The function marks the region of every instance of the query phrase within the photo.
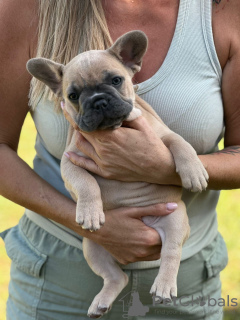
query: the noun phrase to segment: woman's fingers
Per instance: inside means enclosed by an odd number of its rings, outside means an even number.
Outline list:
[[[81,151],[87,156],[94,160],[97,160],[98,156],[94,148],[90,142],[86,139],[85,138],[82,134],[83,133],[77,132],[77,139],[76,144],[77,148]]]
[[[78,166],[82,167],[82,168],[92,172],[93,173],[103,176],[105,176],[105,175],[102,169],[98,166],[98,162],[100,159],[94,148],[88,140],[86,140],[80,132],[77,132],[77,138],[76,145],[79,150],[85,154],[88,158],[79,155],[73,152],[67,152],[64,153],[66,157],[68,157],[71,162]]]
[[[131,259],[125,260],[121,259],[119,260],[115,257],[118,261],[120,263],[124,265],[128,265],[127,264],[136,262],[141,261],[154,261],[160,259],[161,255],[161,246],[158,246],[159,250],[159,252],[157,253],[155,253],[151,255],[140,257],[136,257],[135,259],[129,258]]]
[[[92,160],[81,156],[78,156],[76,153],[72,152],[65,152],[64,155],[74,164],[83,168],[84,169],[91,171],[91,172],[99,175],[101,173],[100,169],[96,163]]]
[[[171,213],[176,210],[178,206],[177,203],[162,203],[158,204],[144,207],[137,207],[129,208],[129,215],[134,218],[140,218],[146,216],[164,216]]]
[[[161,246],[159,246],[159,253],[156,253],[152,255],[150,255],[146,257],[142,258],[141,262],[142,261],[152,261],[160,259],[161,255]]]
[[[142,116],[141,116],[136,119],[132,121],[125,121],[124,123],[124,127],[132,128],[133,129],[146,133],[148,133],[151,129],[146,119]]]

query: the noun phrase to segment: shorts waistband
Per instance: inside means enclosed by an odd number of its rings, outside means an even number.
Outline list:
[[[34,212],[27,209],[26,208],[25,215],[25,216],[38,226],[43,229],[47,232],[71,246],[73,246],[81,250],[82,250],[82,237],[77,237],[75,236],[71,233],[65,230],[68,229],[63,226],[60,227],[60,224],[58,224],[46,218],[45,218],[38,214]]]

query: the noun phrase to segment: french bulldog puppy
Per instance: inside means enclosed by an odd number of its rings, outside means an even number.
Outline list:
[[[147,37],[142,31],[132,31],[121,36],[108,50],[93,50],[79,54],[66,65],[59,64],[45,58],[37,58],[29,60],[27,64],[28,71],[35,77],[46,84],[55,94],[63,99],[65,109],[72,121],[74,127],[81,131],[90,132],[97,130],[112,129],[118,128],[125,121],[131,121],[141,115],[147,119],[159,137],[172,153],[178,174],[180,175],[183,187],[198,193],[207,188],[208,175],[193,148],[181,137],[170,130],[148,104],[136,95],[132,82],[133,75],[141,69],[142,60],[147,48]],[[181,258],[182,246],[189,236],[190,230],[186,209],[181,197],[182,191],[181,187],[153,184],[142,182],[125,182],[105,179],[89,172],[73,164],[67,157],[63,155],[61,163],[61,173],[66,187],[77,204],[76,215],[76,220],[84,229],[97,230],[103,226],[105,219],[103,211],[126,206],[143,206],[160,203],[175,202],[179,205],[177,210],[168,215],[160,217],[143,217],[144,223],[157,230],[162,240],[161,261],[159,272],[151,288],[150,293],[155,296],[165,299],[177,296],[177,275]],[[92,318],[99,318],[110,310],[112,304],[121,291],[128,284],[128,278],[113,256],[99,245],[84,237],[83,242],[83,253],[91,269],[104,280],[103,288],[94,299],[88,311],[88,316]],[[70,125],[66,148],[66,152],[71,151],[83,155],[76,147],[77,131]]]

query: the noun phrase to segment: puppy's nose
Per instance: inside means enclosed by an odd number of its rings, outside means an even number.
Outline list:
[[[99,110],[104,108],[107,107],[107,102],[104,98],[100,98],[100,99],[95,100],[93,104],[94,109]]]

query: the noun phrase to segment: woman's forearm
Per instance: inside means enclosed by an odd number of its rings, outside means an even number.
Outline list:
[[[211,154],[199,155],[199,158],[208,172],[209,178],[208,189],[213,190],[227,190],[240,188],[240,146],[232,146],[224,149]],[[181,181],[179,175],[174,171],[169,177],[169,183],[175,185],[181,186]],[[153,182],[157,179],[156,173],[152,178]]]
[[[51,219],[72,229],[74,228],[79,234],[83,235],[87,232],[75,223],[76,204],[70,199],[64,196],[45,181],[32,170],[11,148],[4,144],[0,145],[0,194],[12,201],[45,217]]]
[[[232,146],[211,154],[203,155],[198,156],[207,170],[209,175],[209,180],[208,189],[219,190],[227,190],[240,188],[240,146]]]

